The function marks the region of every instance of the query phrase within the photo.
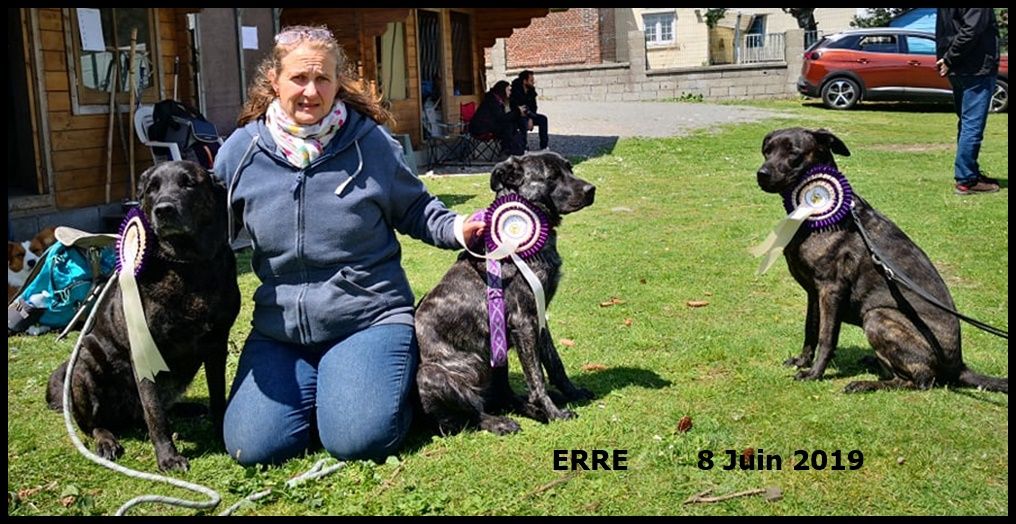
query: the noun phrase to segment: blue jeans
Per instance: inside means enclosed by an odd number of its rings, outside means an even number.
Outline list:
[[[953,92],[955,110],[959,118],[958,124],[957,151],[954,166],[954,176],[957,183],[976,183],[977,176],[981,174],[978,163],[978,159],[996,80],[996,74],[986,76],[948,76]]]
[[[228,454],[243,465],[278,463],[299,455],[319,441],[329,453],[341,459],[383,459],[395,452],[408,430],[413,416],[408,394],[414,383],[419,357],[413,326],[403,324],[385,324],[371,327],[338,341],[317,346],[303,346],[279,342],[252,331],[241,355],[224,418],[224,438]]]

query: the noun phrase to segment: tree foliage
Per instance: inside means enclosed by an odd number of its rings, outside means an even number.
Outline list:
[[[914,9],[912,8],[868,8],[864,15],[855,15],[850,24],[853,27],[859,27],[863,28],[872,27],[884,27],[888,26],[891,20],[895,17]]]
[[[807,31],[817,31],[817,23],[814,16],[815,8],[781,8],[782,11],[794,17],[797,21],[798,27]]]
[[[715,28],[719,20],[723,18],[726,14],[727,8],[710,8],[706,10],[705,17],[708,28]]]

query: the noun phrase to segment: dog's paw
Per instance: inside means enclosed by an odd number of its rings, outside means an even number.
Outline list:
[[[822,374],[823,373],[817,372],[813,369],[809,369],[805,370],[802,370],[797,373],[794,378],[799,381],[816,380],[821,378]]]
[[[189,463],[186,458],[179,454],[176,454],[158,458],[159,469],[163,471],[168,471],[172,470],[181,471],[187,471],[189,468]]]
[[[875,388],[872,387],[873,383],[869,381],[855,381],[848,384],[844,389],[844,393],[861,393],[873,391]]]
[[[783,362],[784,366],[791,367],[804,368],[809,367],[812,363],[811,359],[806,358],[801,356],[793,357],[787,359]]]
[[[105,459],[111,461],[115,461],[124,454],[124,449],[116,439],[102,439],[96,441],[95,446],[96,454]]]
[[[562,409],[564,410],[559,410],[555,413],[548,414],[551,420],[565,420],[578,418],[578,414],[572,411],[567,409]]]
[[[483,419],[480,424],[481,429],[488,431],[497,435],[505,435],[517,432],[521,430],[521,426],[517,422],[510,418],[506,417],[499,417],[491,416]]]

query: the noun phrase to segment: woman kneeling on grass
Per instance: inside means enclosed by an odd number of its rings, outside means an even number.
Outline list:
[[[390,116],[347,75],[344,56],[332,33],[323,27],[295,26],[278,33],[271,55],[262,63],[235,131],[219,151],[214,171],[229,187],[231,217],[241,218],[253,242],[252,266],[261,283],[254,295],[253,327],[241,355],[225,413],[224,436],[227,452],[241,464],[277,463],[305,452],[317,439],[330,454],[342,459],[381,459],[395,452],[407,432],[412,417],[408,397],[419,358],[413,327],[414,298],[401,263],[401,251],[394,229],[442,249],[459,249],[454,233],[455,222],[464,220],[431,195],[405,164],[398,144],[380,127]],[[467,242],[482,232],[482,222],[469,222],[464,231]]]

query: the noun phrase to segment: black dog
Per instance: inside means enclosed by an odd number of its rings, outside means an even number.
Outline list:
[[[959,320],[933,306],[912,292],[890,282],[875,264],[854,221],[849,216],[832,231],[812,232],[802,227],[784,250],[790,272],[807,293],[808,303],[804,345],[800,356],[788,359],[785,364],[807,369],[799,372],[795,378],[805,380],[821,378],[837,344],[841,322],[861,326],[875,351],[878,361],[891,376],[878,381],[856,381],[847,385],[845,392],[859,392],[893,388],[925,389],[939,383],[975,387],[1008,393],[1007,379],[984,376],[969,370],[962,361]],[[841,140],[828,131],[791,128],[771,132],[763,139],[762,150],[766,160],[757,173],[757,183],[765,192],[778,193],[795,186],[810,167],[822,164],[835,165],[833,153],[849,156],[850,152]],[[926,254],[891,221],[854,193],[854,205],[862,225],[885,256],[914,282],[944,304],[955,310],[949,290]]]
[[[510,418],[491,414],[511,409],[541,421],[575,417],[574,413],[557,407],[548,395],[543,374],[545,368],[553,385],[564,395],[566,401],[593,398],[589,391],[573,385],[566,374],[549,332],[540,333],[534,294],[514,263],[503,261],[502,272],[508,343],[517,350],[528,389],[528,400],[516,396],[509,387],[507,366],[492,368],[490,362],[491,349],[486,298],[486,264],[464,252],[434,289],[421,300],[415,316],[416,330],[421,356],[417,382],[424,412],[435,421],[443,432],[456,432],[467,426],[476,426],[500,435],[517,431],[521,427]],[[538,253],[527,261],[544,288],[548,305],[554,294],[560,278],[561,260],[556,248],[555,227],[560,224],[561,216],[592,204],[596,187],[573,175],[570,163],[555,152],[543,152],[510,158],[496,165],[491,175],[491,188],[499,196],[516,192],[542,210],[550,220],[551,230],[547,243]]]
[[[188,462],[174,447],[166,411],[182,395],[203,363],[207,377],[211,418],[220,441],[225,403],[225,364],[229,331],[239,311],[240,299],[234,256],[226,237],[226,188],[194,162],[183,161],[160,164],[144,172],[139,182],[140,207],[149,218],[156,237],[155,252],[147,256],[137,281],[150,332],[170,371],[157,374],[155,382],[135,380],[119,289],[114,289],[99,307],[93,329],[85,336],[72,376],[71,392],[74,418],[81,429],[94,437],[96,453],[113,461],[124,452],[113,433],[145,424],[154,444],[159,468],[187,470]],[[61,410],[67,361],[51,375],[46,399],[52,409]]]

